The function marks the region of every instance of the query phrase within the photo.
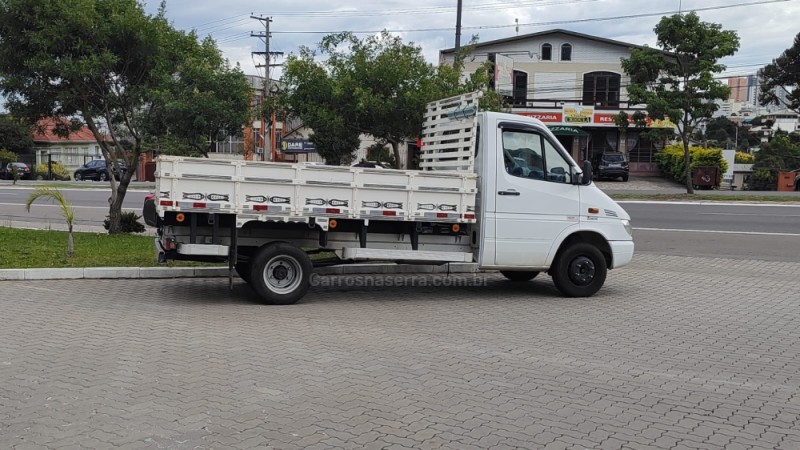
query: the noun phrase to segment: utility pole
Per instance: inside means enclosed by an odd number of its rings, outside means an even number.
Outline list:
[[[455,54],[457,55],[459,51],[460,47],[461,35],[462,10],[462,0],[457,0],[457,14],[456,23],[455,46]]]
[[[276,52],[270,51],[270,43],[271,35],[270,31],[271,17],[256,16],[252,15],[249,17],[264,23],[265,31],[260,33],[251,33],[251,37],[256,37],[262,39],[265,45],[265,50],[252,52],[253,55],[263,56],[266,63],[256,65],[256,68],[265,68],[265,78],[263,88],[261,95],[261,106],[262,142],[264,145],[264,153],[261,160],[265,160],[267,147],[266,142],[267,137],[266,128],[266,119],[263,106],[268,96],[272,97],[275,93],[271,87],[271,68],[280,65],[271,63],[272,56],[281,56],[284,52]],[[269,147],[272,161],[276,160],[275,135],[275,113],[273,107],[270,116]]]

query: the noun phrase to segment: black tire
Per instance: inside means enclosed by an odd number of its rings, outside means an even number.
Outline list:
[[[101,172],[99,175],[99,181],[103,182],[108,180],[108,176],[106,172]]]
[[[234,265],[235,270],[242,280],[243,280],[249,284],[251,279],[251,267],[250,263],[239,262]]]
[[[76,172],[75,174],[74,172],[74,177],[75,181],[82,181],[83,179],[82,175],[80,173]]]
[[[538,271],[499,271],[503,276],[509,280],[515,282],[524,282],[529,281],[535,278],[539,273]]]
[[[299,248],[286,243],[271,243],[260,248],[251,259],[250,284],[266,304],[281,305],[294,304],[305,295],[309,288],[313,266],[307,254]]]
[[[621,177],[623,182],[627,182],[629,179],[629,175],[625,175]]]
[[[589,297],[596,293],[604,284],[607,273],[607,264],[604,256],[595,246],[585,243],[576,243],[563,250],[554,263],[551,273],[555,286],[566,297]]]

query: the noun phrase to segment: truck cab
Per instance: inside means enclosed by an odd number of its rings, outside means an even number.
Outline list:
[[[633,255],[633,242],[630,230],[630,217],[622,208],[593,184],[588,163],[582,169],[562,147],[545,125],[536,119],[513,115],[487,112],[478,114],[479,137],[476,150],[475,170],[479,175],[479,214],[480,246],[477,250],[477,262],[482,269],[493,269],[505,272],[550,272],[559,288],[567,295],[587,295],[604,282],[605,268],[621,267],[629,263]]]

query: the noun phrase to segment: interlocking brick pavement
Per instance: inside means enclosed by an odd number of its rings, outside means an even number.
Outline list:
[[[406,448],[687,449],[800,449],[800,264],[638,255],[633,265],[610,273],[606,287],[592,299],[561,299],[547,277],[516,285],[489,274],[485,286],[432,287],[442,276],[427,275],[428,286],[374,288],[333,285],[313,288],[302,303],[284,308],[257,305],[248,287],[240,282],[230,293],[225,279],[36,281],[0,282],[0,448],[355,448],[398,449]]]

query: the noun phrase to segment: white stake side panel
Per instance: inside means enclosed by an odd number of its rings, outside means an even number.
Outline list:
[[[477,176],[470,172],[431,172],[263,162],[218,160],[169,156],[163,156],[158,158],[157,187],[159,195],[159,211],[192,211],[244,215],[259,220],[307,221],[312,217],[475,223],[475,197],[477,190]]]
[[[433,102],[428,104],[425,112],[422,139],[423,146],[420,150],[420,167],[426,171],[442,171],[447,170],[472,172],[474,168],[475,146],[477,123],[478,102],[482,94],[475,92]],[[471,109],[473,114],[462,114],[467,110]]]

